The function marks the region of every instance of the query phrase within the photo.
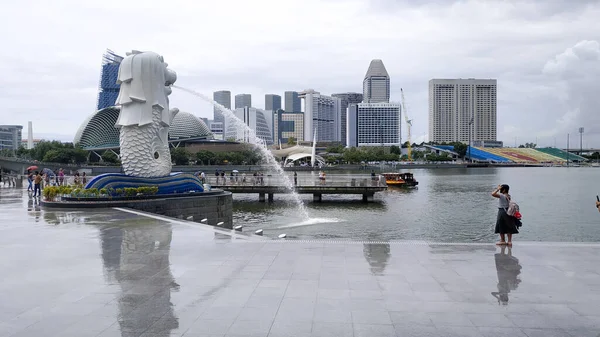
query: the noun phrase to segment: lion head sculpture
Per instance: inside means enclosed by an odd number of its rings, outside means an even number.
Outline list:
[[[131,51],[122,61],[119,68],[117,83],[121,85],[119,95],[115,103],[122,108],[115,126],[119,127],[136,125],[140,126],[152,123],[153,109],[161,111],[161,125],[170,126],[172,119],[172,115],[169,110],[168,96],[171,92],[170,86],[176,81],[177,77],[175,72],[167,68],[168,64],[164,62],[163,57],[153,52]]]

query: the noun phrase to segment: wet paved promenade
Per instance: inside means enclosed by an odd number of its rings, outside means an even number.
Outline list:
[[[41,210],[20,191],[0,189],[0,268],[0,336],[153,336],[211,337],[216,336],[366,336],[502,336],[519,337],[558,336],[597,337],[600,333],[600,245],[590,244],[517,243],[512,250],[502,250],[491,245],[445,245],[414,242],[382,243],[354,242],[316,242],[271,241],[219,232],[199,224],[169,221],[115,210],[66,212]]]

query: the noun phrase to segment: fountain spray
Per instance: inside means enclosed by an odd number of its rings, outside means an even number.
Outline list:
[[[254,130],[253,130],[234,114],[233,111],[225,107],[207,96],[193,90],[174,85],[172,87],[186,92],[196,96],[212,104],[223,113],[229,124],[226,128],[230,128],[231,123],[236,130],[244,130],[244,139],[255,146],[261,153],[264,159],[266,159],[268,165],[274,169],[283,179],[285,186],[290,192],[295,202],[300,213],[305,220],[310,218],[299,195],[294,189],[293,183],[289,176],[285,174],[284,170],[273,155],[269,150],[265,141],[257,136]]]

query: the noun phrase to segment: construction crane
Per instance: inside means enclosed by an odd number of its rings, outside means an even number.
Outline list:
[[[406,125],[407,127],[407,140],[408,144],[407,149],[407,155],[408,161],[412,161],[412,151],[411,138],[411,134],[412,120],[409,119],[408,115],[408,111],[406,105],[404,93],[402,87],[401,89],[401,100],[402,112],[404,116]]]

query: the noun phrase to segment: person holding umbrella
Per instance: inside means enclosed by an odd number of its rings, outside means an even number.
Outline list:
[[[34,190],[33,185],[34,176],[33,171],[38,169],[38,166],[32,165],[33,166],[29,166],[26,170],[27,172],[28,188],[28,192]]]

